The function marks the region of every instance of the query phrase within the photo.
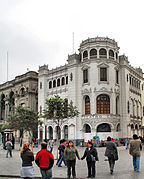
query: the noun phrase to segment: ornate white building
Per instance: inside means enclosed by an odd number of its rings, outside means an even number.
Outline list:
[[[138,68],[133,68],[129,63],[128,58],[124,55],[119,56],[119,48],[117,43],[113,39],[97,37],[95,38],[90,38],[84,41],[80,44],[79,53],[68,56],[68,64],[55,69],[49,70],[47,65],[39,67],[38,107],[41,114],[45,106],[45,99],[55,95],[59,95],[63,98],[67,98],[69,102],[72,101],[74,106],[77,106],[78,110],[80,113],[79,117],[75,117],[74,119],[66,119],[60,127],[61,131],[61,138],[76,139],[90,139],[94,136],[99,135],[100,139],[104,139],[109,135],[115,138],[120,138],[131,137],[133,133],[137,133],[139,135],[143,135],[141,128],[143,124],[143,113],[144,99],[143,84],[144,82],[142,69]],[[42,139],[57,138],[58,125],[51,120],[43,119],[44,121],[43,126],[39,128],[39,138]]]

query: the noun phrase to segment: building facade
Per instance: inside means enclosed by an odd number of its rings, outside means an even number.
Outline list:
[[[144,104],[143,85],[144,81],[143,76],[143,71],[139,68],[133,68],[129,63],[128,58],[124,55],[119,55],[119,48],[116,41],[108,38],[95,37],[97,38],[90,38],[81,42],[79,50],[79,54],[73,54],[68,56],[67,64],[63,66],[50,70],[49,70],[47,65],[39,67],[38,98],[38,109],[41,114],[44,108],[45,110],[45,99],[57,95],[68,99],[68,103],[72,101],[74,106],[77,106],[80,115],[72,119],[65,119],[63,123],[59,126],[61,131],[61,138],[72,139],[82,139],[86,140],[90,139],[94,136],[99,136],[101,140],[104,139],[109,135],[114,138],[120,138],[131,137],[135,133],[143,136],[141,127],[143,126],[143,108]],[[41,119],[45,122],[39,129],[39,138],[42,139],[57,138],[58,125],[50,119]]]
[[[19,106],[20,105],[24,107],[29,107],[35,111],[38,111],[38,73],[33,71],[30,71],[22,75],[18,76],[13,80],[0,85],[0,126],[8,120],[8,115],[14,113],[15,107]],[[19,137],[19,133],[16,132],[15,135],[16,139],[20,138]],[[28,134],[26,134],[26,139],[28,136]]]

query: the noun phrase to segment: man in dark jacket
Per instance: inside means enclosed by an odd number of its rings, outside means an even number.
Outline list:
[[[98,161],[98,156],[96,148],[94,148],[92,142],[89,141],[87,144],[88,147],[86,149],[82,158],[80,159],[82,160],[86,157],[87,164],[88,170],[88,177],[86,178],[89,178],[94,177],[95,179],[95,162]],[[92,173],[91,171],[92,169]]]
[[[113,174],[114,167],[115,163],[115,160],[118,160],[118,155],[117,148],[115,143],[111,141],[111,137],[109,136],[108,135],[107,140],[105,143],[106,148],[105,155],[106,156],[108,157],[109,165],[110,169],[110,173]]]
[[[41,145],[41,151],[39,151],[36,155],[35,160],[36,164],[40,167],[40,171],[43,179],[52,179],[52,169],[54,162],[54,158],[53,154],[48,151],[47,148],[47,144],[46,142],[42,142]]]

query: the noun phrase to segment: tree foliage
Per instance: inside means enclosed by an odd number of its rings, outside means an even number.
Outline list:
[[[7,122],[3,124],[2,124],[0,128],[0,132],[4,131],[4,130],[9,128],[9,123]]]
[[[38,113],[34,111],[29,108],[24,107],[20,106],[19,105],[16,109],[14,114],[10,115],[9,116],[9,121],[8,119],[9,127],[10,128],[15,130],[19,130],[22,132],[20,133],[29,132],[29,133],[32,132],[34,130],[36,130],[39,123],[38,118],[39,118]]]
[[[72,101],[69,105],[67,99],[63,99],[59,96],[58,95],[53,97],[52,97],[48,99],[46,99],[46,103],[47,107],[46,108],[43,112],[43,117],[47,119],[56,119],[57,121],[62,120],[66,118],[70,118],[70,117],[72,118],[79,115],[79,113],[76,106],[73,106]]]

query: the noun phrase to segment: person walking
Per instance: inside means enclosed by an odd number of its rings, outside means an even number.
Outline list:
[[[126,151],[128,149],[129,143],[129,139],[127,137],[125,141]]]
[[[41,145],[41,151],[39,151],[36,155],[35,159],[35,163],[36,163],[39,168],[40,166],[40,170],[42,177],[42,179],[52,179],[52,169],[54,162],[54,157],[52,153],[47,150],[47,144],[46,142],[42,142]]]
[[[111,142],[111,137],[109,136],[108,135],[107,140],[105,143],[106,148],[105,155],[107,158],[108,156],[109,165],[110,169],[110,173],[113,174],[114,167],[116,159],[117,161],[118,159],[118,155],[117,148],[115,143]]]
[[[8,155],[9,153],[11,158],[12,156],[12,146],[13,146],[11,141],[9,140],[11,139],[7,139],[6,145],[5,143],[7,149],[6,158],[8,158]]]
[[[30,149],[30,144],[31,143],[27,142],[25,143],[24,143],[22,148],[20,154],[22,161],[21,176],[21,177],[25,179],[29,179],[34,177],[34,170],[32,164],[32,163],[34,160],[34,155],[32,151]]]
[[[133,136],[133,140],[130,141],[129,154],[132,155],[133,159],[133,163],[134,171],[139,172],[140,170],[140,153],[141,141],[135,133]]]
[[[52,137],[50,140],[49,138],[48,145],[50,149],[50,153],[51,152],[53,151],[54,141]]]
[[[88,147],[86,148],[83,156],[81,159],[82,160],[86,157],[87,164],[88,170],[88,174],[87,178],[92,178],[90,177],[95,178],[95,172],[96,174],[95,169],[95,164],[97,160],[98,162],[98,154],[96,148],[93,147],[93,143],[89,141],[87,144]]]
[[[72,170],[72,174],[73,178],[76,178],[76,173],[75,169],[76,161],[76,155],[79,160],[80,160],[80,159],[77,149],[74,145],[73,141],[70,140],[68,143],[68,144],[64,151],[64,155],[66,159],[67,163],[67,169],[68,167],[67,174],[67,178],[70,178],[71,176],[71,168]]]
[[[57,167],[62,167],[61,163],[62,165],[62,160],[64,163],[66,167],[67,165],[66,160],[64,155],[64,151],[66,147],[66,142],[64,138],[62,141],[62,142],[59,147],[60,153],[60,158],[57,164],[59,166]]]

